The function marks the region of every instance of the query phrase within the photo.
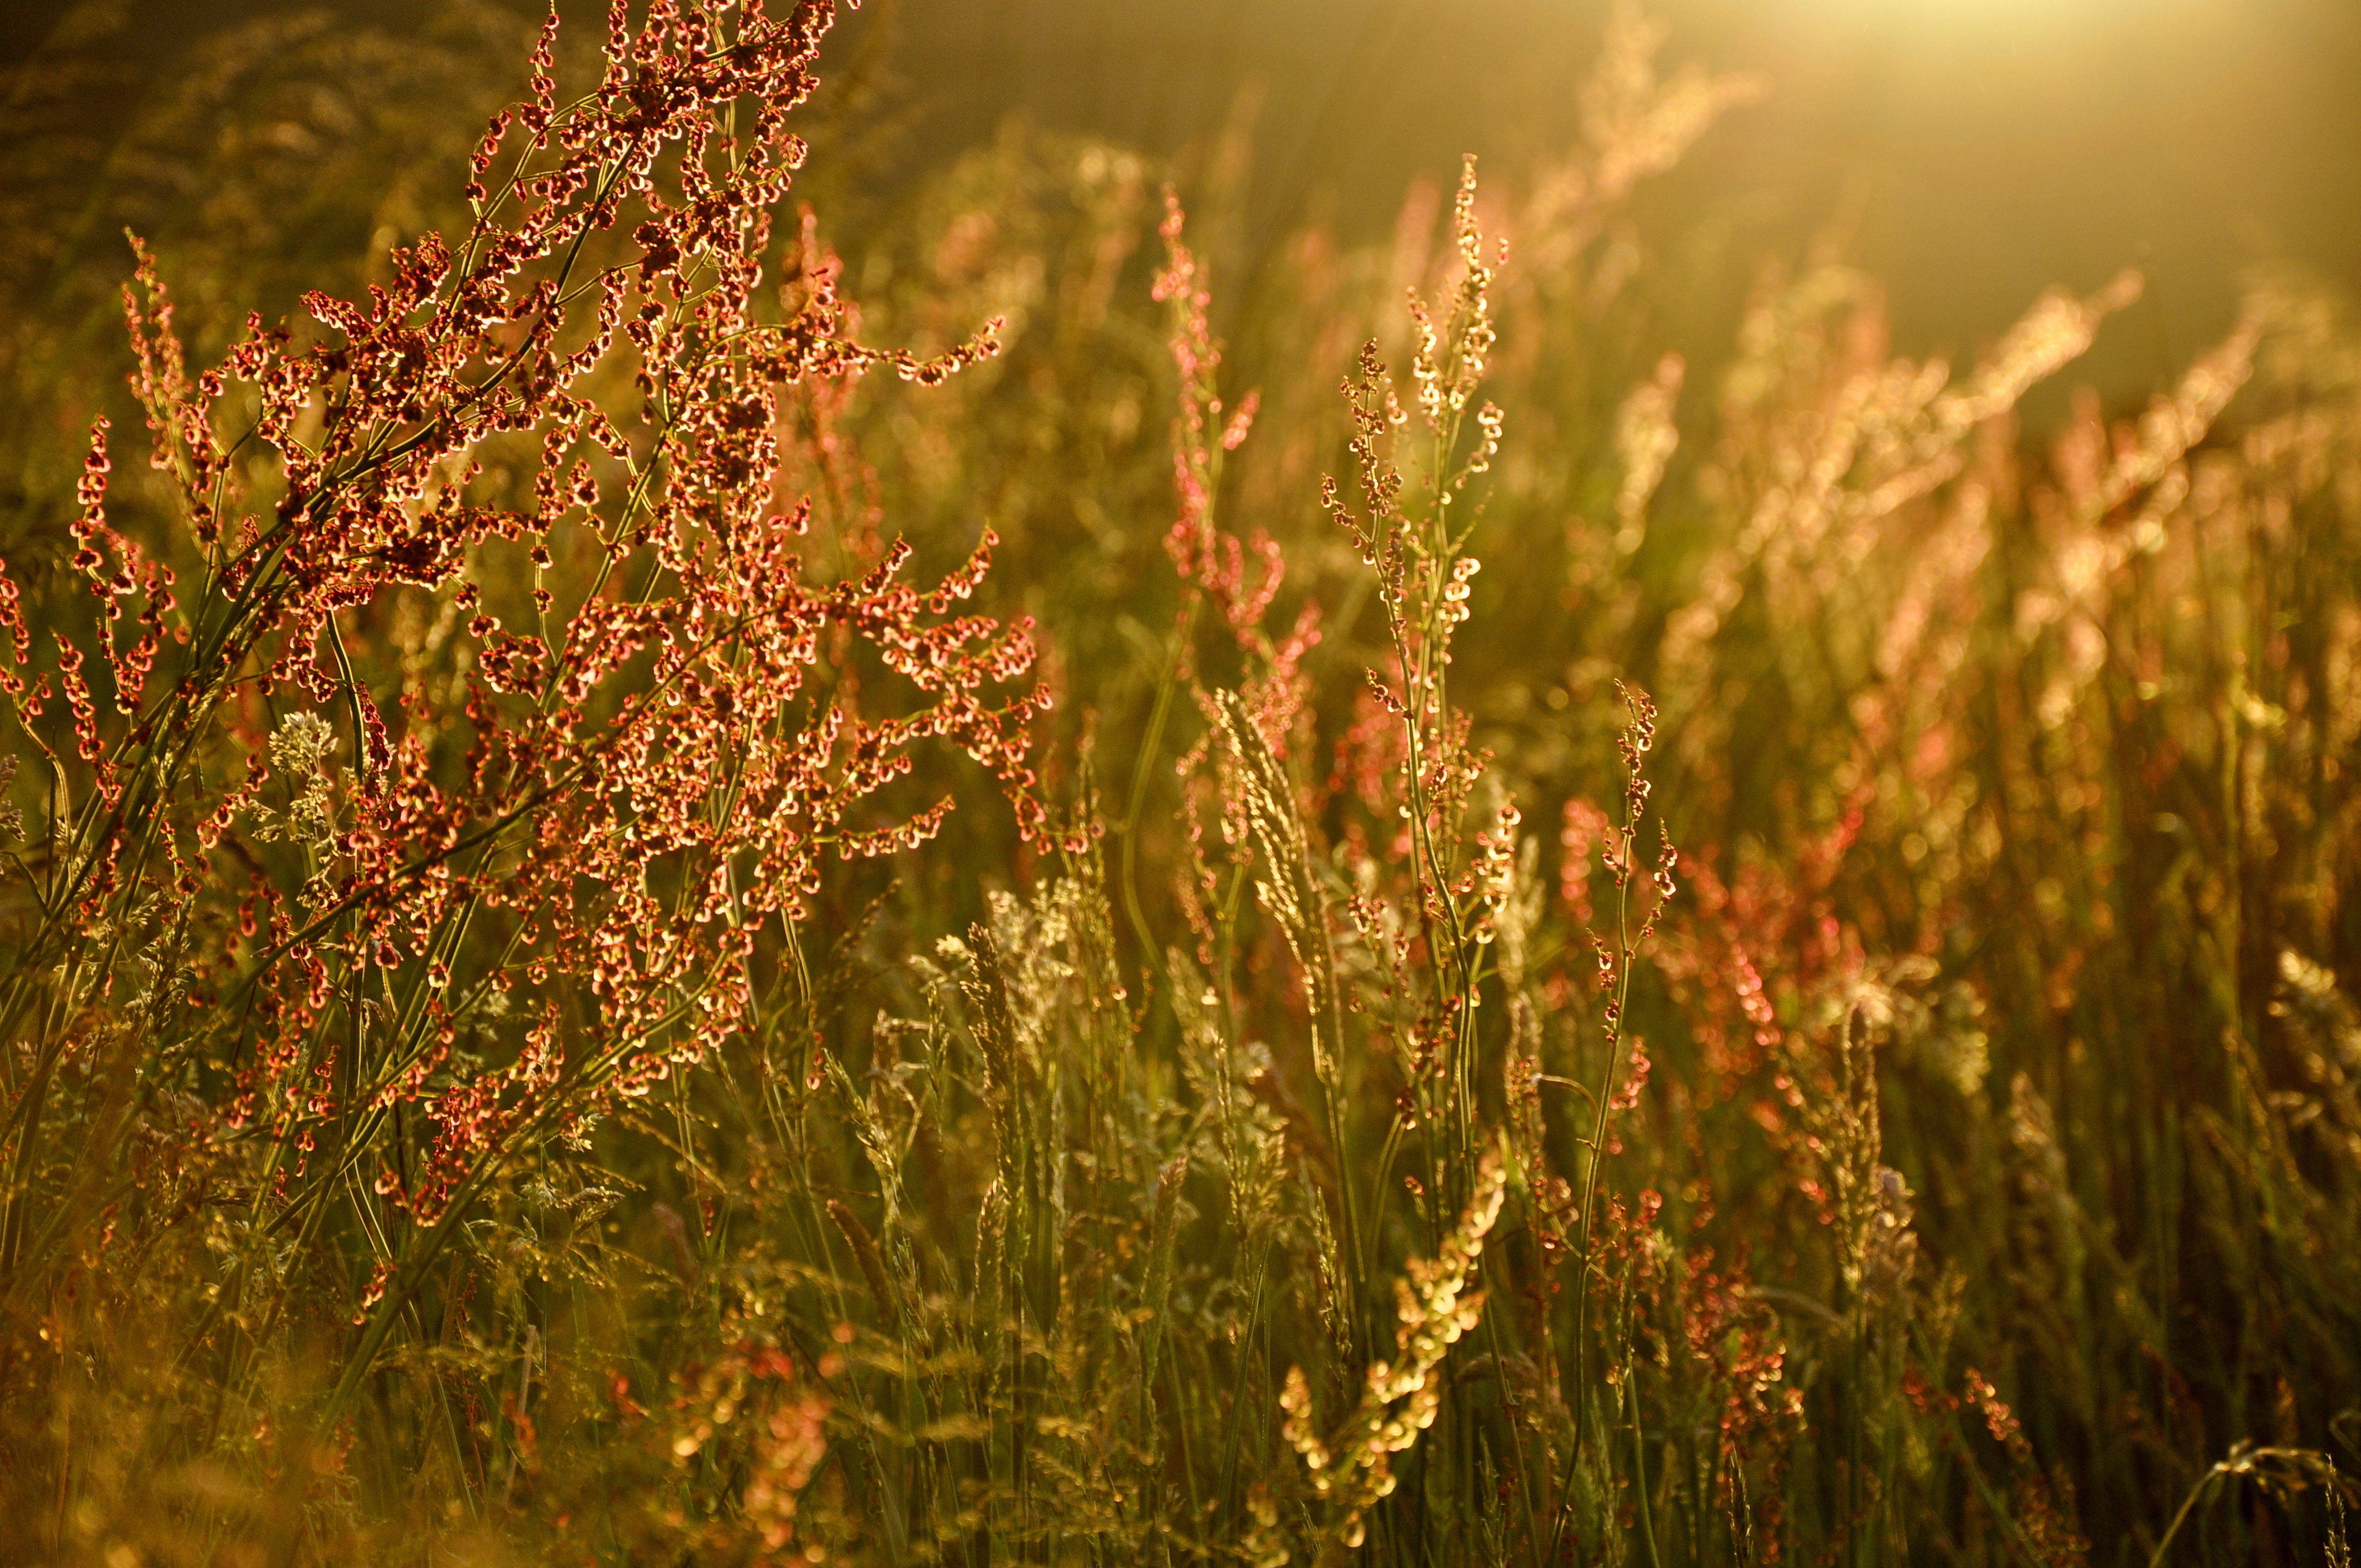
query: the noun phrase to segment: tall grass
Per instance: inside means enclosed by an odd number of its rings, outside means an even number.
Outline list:
[[[1586,140],[1554,166],[1411,192],[1390,247],[1294,237],[1232,313],[1218,175],[1189,215],[1137,154],[1019,132],[943,174],[853,242],[791,198],[829,5],[619,10],[599,60],[534,44],[528,99],[493,120],[446,223],[278,328],[170,306],[173,251],[137,252],[127,406],[14,340],[20,507],[0,594],[10,793],[0,1282],[0,1556],[25,1562],[1726,1563],[2344,1561],[2361,1388],[2361,913],[2345,896],[2361,870],[2361,335],[2332,300],[2279,281],[2148,407],[2025,436],[2013,411],[2137,299],[2138,279],[2045,298],[1966,370],[1892,354],[1872,282],[1830,259],[1762,272],[1725,359],[1696,367],[1655,347],[1675,292],[1631,195],[1757,86],[1655,65],[1662,32],[1619,11],[1585,94]],[[71,507],[55,480],[63,416],[93,432]],[[148,422],[153,464],[124,465],[105,412]]]

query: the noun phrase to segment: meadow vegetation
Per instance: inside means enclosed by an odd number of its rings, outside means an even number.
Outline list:
[[[2139,405],[2027,431],[2015,411],[2138,301],[2138,277],[2037,300],[1969,365],[1896,356],[1872,280],[1822,253],[1763,267],[1711,365],[1663,352],[1673,287],[1637,193],[1763,86],[1660,62],[1661,28],[1618,9],[1561,159],[1412,188],[1388,245],[1238,240],[1235,147],[1177,181],[1129,150],[1019,128],[902,193],[829,196],[828,0],[649,0],[601,30],[452,7],[423,57],[330,33],[256,38],[203,65],[168,115],[322,130],[331,160],[257,133],[175,165],[135,126],[90,213],[148,216],[117,265],[60,221],[14,263],[0,445],[0,1560],[34,1563],[2343,1563],[2361,1427],[2361,324],[2323,291],[2258,280],[2238,326]]]

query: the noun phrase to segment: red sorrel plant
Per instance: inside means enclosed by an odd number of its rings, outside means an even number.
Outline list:
[[[534,52],[531,99],[492,117],[470,167],[468,233],[421,237],[361,302],[308,295],[306,324],[249,328],[219,367],[190,375],[158,269],[144,250],[126,302],[158,467],[180,499],[175,530],[141,540],[109,524],[107,425],[93,430],[70,571],[38,604],[0,576],[0,694],[49,780],[40,842],[15,865],[28,894],[0,992],[6,1036],[0,1286],[12,1319],[65,1324],[71,1300],[102,1310],[131,1264],[196,1213],[223,1216],[203,1318],[177,1356],[231,1380],[293,1307],[298,1273],[341,1275],[349,1331],[323,1330],[333,1392],[313,1414],[324,1430],[355,1406],[478,1197],[522,1158],[561,1159],[608,1108],[743,1036],[787,1100],[815,1085],[794,927],[810,914],[827,860],[879,857],[928,838],[950,802],[894,804],[917,747],[948,741],[1005,784],[1028,839],[1049,825],[1025,760],[1040,690],[993,697],[1031,665],[1027,627],[954,613],[986,570],[992,534],[931,589],[903,582],[912,551],[897,541],[843,582],[812,582],[801,554],[813,512],[779,483],[785,389],[887,370],[928,386],[994,352],[993,326],[937,360],[853,342],[829,265],[767,281],[773,215],[806,151],[789,127],[834,5],[655,0],[638,25],[613,7],[601,80],[571,101],[557,95],[554,11]],[[10,1402],[71,1390],[14,1363]]]
[[[1164,543],[1180,585],[1171,653],[1145,729],[1124,830],[1126,893],[1137,933],[1147,938],[1136,879],[1137,827],[1177,694],[1187,690],[1207,726],[1174,765],[1181,779],[1189,870],[1174,889],[1196,942],[1196,959],[1225,983],[1226,957],[1217,958],[1216,923],[1234,917],[1250,846],[1239,791],[1224,780],[1230,754],[1214,744],[1223,718],[1207,663],[1233,674],[1256,731],[1278,761],[1302,740],[1309,685],[1301,665],[1320,640],[1320,604],[1308,598],[1287,635],[1275,639],[1265,624],[1286,576],[1286,557],[1268,531],[1257,526],[1247,539],[1223,529],[1218,517],[1225,458],[1247,441],[1260,402],[1252,391],[1226,409],[1218,382],[1224,347],[1210,330],[1211,294],[1199,260],[1184,241],[1185,215],[1176,194],[1168,189],[1161,233],[1167,258],[1153,285],[1153,298],[1166,306],[1180,400],[1171,438],[1176,516]],[[1200,621],[1209,607],[1216,617],[1213,640],[1230,646],[1201,649]],[[1219,847],[1207,844],[1208,809],[1218,817]],[[1208,851],[1227,861],[1228,888]]]

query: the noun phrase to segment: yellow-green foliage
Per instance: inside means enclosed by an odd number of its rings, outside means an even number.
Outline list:
[[[192,376],[296,286],[407,288],[416,232],[500,214],[515,139],[457,203],[486,65],[535,47],[503,12],[446,11],[429,66],[332,33],[231,40],[175,114],[241,126],[340,81],[349,164],[237,154],[134,184],[159,259],[133,297],[159,467],[137,461],[129,354],[82,313],[104,268],[58,239],[49,313],[5,324],[5,593],[23,626],[0,729],[9,876],[0,898],[0,1561],[83,1563],[2342,1563],[2361,1420],[2361,328],[2329,297],[2275,280],[2154,400],[2028,433],[2014,411],[2138,298],[2140,279],[2040,300],[1971,367],[1894,357],[1872,282],[1834,260],[1763,267],[1724,357],[1690,365],[1650,339],[1680,299],[1628,200],[1760,85],[1656,67],[1661,31],[1620,10],[1563,158],[1411,192],[1389,247],[1293,235],[1231,315],[1224,188],[1172,192],[1137,153],[1017,129],[840,228],[773,193],[644,275],[638,206],[546,265],[582,302],[556,347],[582,347],[603,288],[645,315],[663,374],[600,361],[569,385],[626,432],[555,458],[496,430],[387,503],[388,532],[270,590],[322,609],[279,641],[229,640],[263,580],[224,564],[301,531],[307,456],[361,383],[332,369],[274,434],[262,389],[188,401],[151,283],[178,291]],[[606,136],[687,80],[700,16],[738,70],[749,16],[692,3],[667,44],[621,63]],[[335,559],[394,559],[438,505],[523,518],[335,598]],[[767,132],[746,100],[650,167],[724,181]],[[803,574],[815,630],[783,652],[760,623],[752,560]],[[565,32],[530,91],[562,126],[609,66]],[[554,670],[627,602],[664,616],[574,696]],[[390,776],[456,812],[446,839],[376,845]],[[435,418],[392,400],[336,482],[360,488]],[[360,334],[326,304],[292,311],[291,356]],[[696,314],[733,256],[765,269],[726,321]],[[555,735],[580,751],[471,752],[480,734]],[[763,767],[807,803],[754,821]],[[113,473],[81,466],[97,415],[114,417]],[[478,365],[532,346],[522,307]],[[632,719],[685,685],[692,698],[651,736]]]

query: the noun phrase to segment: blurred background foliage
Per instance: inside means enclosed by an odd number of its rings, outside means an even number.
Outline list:
[[[2228,326],[2245,267],[2291,263],[2350,286],[2361,270],[2350,148],[2361,142],[2361,110],[2348,86],[2361,61],[2361,17],[2336,0],[2079,0],[2064,5],[1680,0],[1664,6],[1672,57],[1775,82],[1740,133],[1700,147],[1644,203],[1667,215],[1657,244],[1714,242],[1738,267],[1828,237],[1887,289],[1898,348],[1912,354],[1971,352],[2044,287],[2093,288],[2127,264],[2147,274],[2147,322],[2095,351],[2081,375],[2118,396],[2140,389]],[[1555,156],[1580,130],[1576,86],[1599,44],[1600,0],[1473,0],[1440,18],[1398,0],[1109,6],[1084,0],[873,0],[840,26],[832,129],[807,188],[849,236],[875,228],[862,202],[900,207],[925,176],[1011,125],[1116,143],[1159,159],[1206,159],[1230,133],[1252,147],[1230,199],[1249,263],[1308,220],[1354,243],[1387,230],[1409,180],[1446,178],[1465,150],[1515,170]],[[5,110],[11,303],[54,310],[69,277],[115,269],[115,228],[126,221],[159,240],[236,239],[248,277],[290,291],[313,264],[357,265],[376,229],[426,215],[450,142],[504,96],[509,45],[538,17],[531,6],[140,0],[27,0],[0,19],[0,60],[13,63]],[[1690,306],[1715,308],[1666,346],[1690,352],[1727,342],[1728,292],[1701,290]]]

